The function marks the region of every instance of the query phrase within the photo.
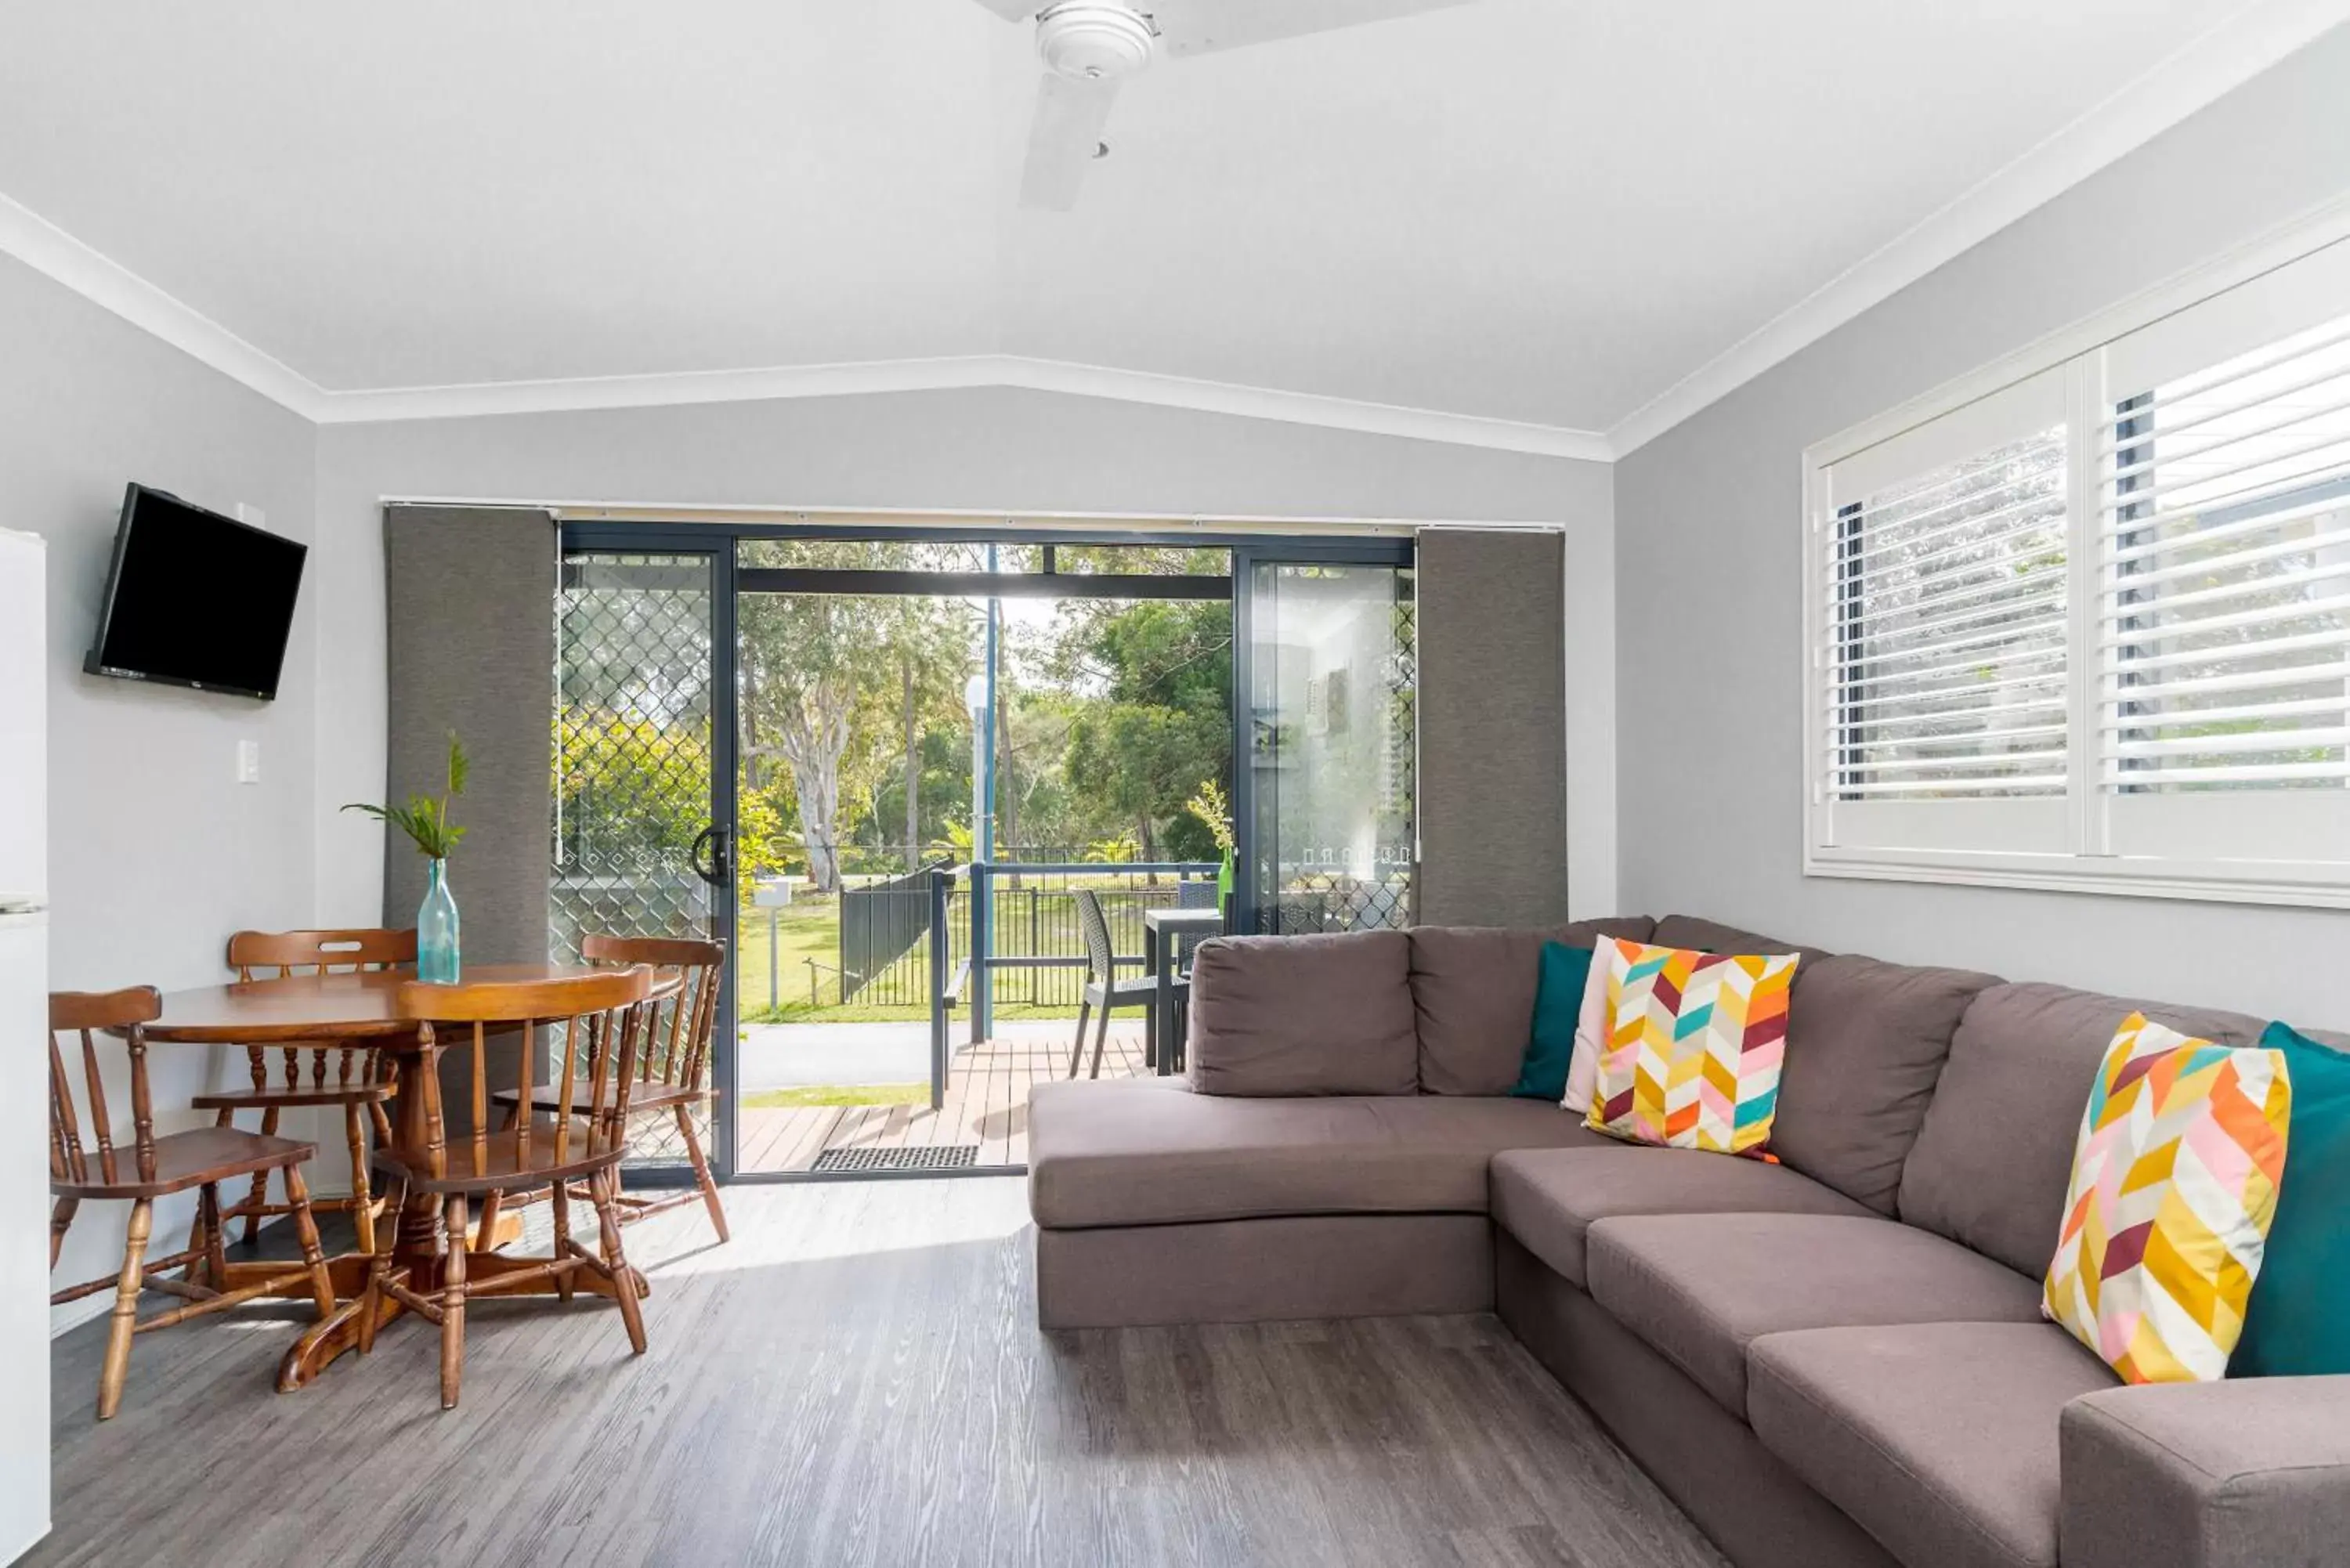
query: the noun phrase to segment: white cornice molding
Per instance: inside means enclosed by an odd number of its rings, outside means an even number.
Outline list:
[[[984,355],[727,370],[330,392],[10,198],[0,194],[0,251],[188,354],[208,367],[318,424],[342,424],[985,388],[1024,389],[1471,447],[1605,462],[1613,457],[1606,437],[1595,431],[1011,355]]]
[[[730,370],[476,384],[324,393],[316,415],[322,423],[377,422],[983,388],[1011,388],[1145,404],[1460,445],[1597,462],[1610,462],[1612,452],[1599,432],[1042,358],[997,354]]]
[[[317,420],[322,389],[288,367],[5,195],[0,193],[0,250],[56,282],[98,304],[256,392],[309,419]]]
[[[2257,0],[2167,57],[2085,113],[1773,318],[1613,426],[1607,434],[1617,457],[1628,454],[2124,156],[2350,18],[2350,0]]]

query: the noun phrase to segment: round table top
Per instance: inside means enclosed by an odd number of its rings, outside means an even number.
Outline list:
[[[413,1033],[415,1021],[400,1017],[396,999],[400,987],[415,980],[412,971],[380,971],[305,975],[175,991],[163,994],[160,1017],[144,1027],[149,1041],[203,1044],[255,1044],[353,1040],[390,1041]],[[465,983],[538,983],[610,971],[593,968],[545,963],[468,965],[463,974]],[[659,998],[679,988],[682,978],[673,971],[657,971],[651,994]]]

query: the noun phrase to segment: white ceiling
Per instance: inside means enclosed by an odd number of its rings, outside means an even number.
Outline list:
[[[1024,213],[1014,200],[1035,75],[1028,33],[963,0],[405,0],[387,5],[117,0],[106,5],[12,5],[0,18],[0,193],[328,391],[1013,355],[1579,431],[1607,431],[2083,118],[2126,111],[2132,86],[2242,8],[2239,0],[1500,0],[1150,68],[1127,86],[1076,213]]]

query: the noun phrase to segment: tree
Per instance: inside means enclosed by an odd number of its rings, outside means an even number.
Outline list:
[[[887,704],[914,742],[899,753],[910,782],[920,783],[919,719],[957,691],[968,653],[968,608],[956,601],[926,597],[750,593],[738,607],[743,744],[746,784],[758,785],[765,762],[779,756],[790,769],[811,879],[821,891],[837,890],[844,829],[844,763],[856,763],[867,786],[878,784],[869,737],[880,732],[871,721]],[[762,541],[745,549],[745,565],[854,569],[960,565],[967,546],[909,545],[897,541]],[[850,755],[861,730],[868,738],[868,753]],[[910,822],[909,846],[919,842],[919,820]]]
[[[1069,726],[1065,767],[1068,785],[1121,830],[1134,834],[1144,857],[1214,858],[1212,836],[1184,805],[1205,779],[1223,783],[1231,768],[1231,607],[1214,601],[1147,601],[1128,604],[1087,604],[1066,617],[1055,659],[1066,682],[1096,701],[1081,703]]]
[[[901,746],[905,870],[911,871],[920,864],[923,735],[928,723],[962,718],[962,690],[971,661],[971,610],[960,601],[909,597],[894,601],[890,645],[898,670],[898,730]]]

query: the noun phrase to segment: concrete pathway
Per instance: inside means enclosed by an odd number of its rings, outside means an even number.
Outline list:
[[[914,1022],[745,1024],[738,1052],[741,1091],[746,1094],[775,1088],[854,1085],[927,1083],[930,1076],[929,1023]],[[994,1036],[1000,1040],[1058,1042],[1065,1047],[1074,1037],[1076,1021],[1072,1019],[1009,1021],[997,1023]],[[968,1020],[959,1016],[952,1021],[954,1044],[960,1049],[968,1043]]]

